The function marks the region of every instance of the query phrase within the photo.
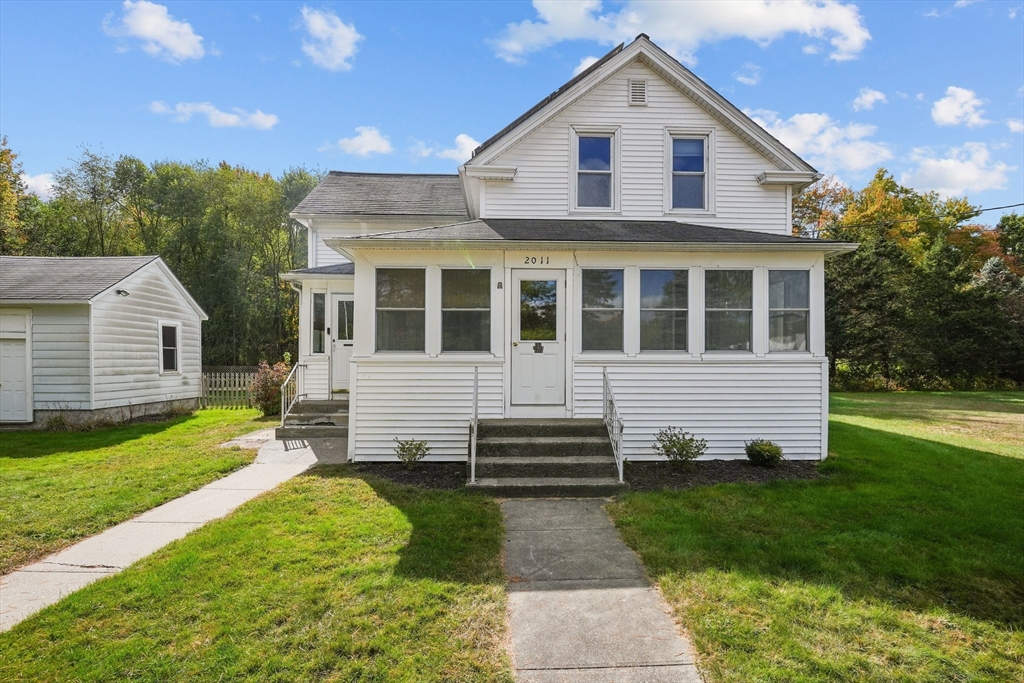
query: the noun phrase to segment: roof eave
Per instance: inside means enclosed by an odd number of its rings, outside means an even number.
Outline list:
[[[325,240],[326,245],[349,256],[348,249],[356,248],[399,249],[407,248],[418,249],[497,249],[506,250],[529,249],[549,249],[566,250],[585,249],[597,251],[699,251],[704,252],[727,251],[808,251],[823,253],[828,256],[855,251],[859,245],[855,243],[835,242],[747,243],[672,242],[565,241],[475,240],[395,239],[382,239],[360,238],[356,239],[337,238]]]

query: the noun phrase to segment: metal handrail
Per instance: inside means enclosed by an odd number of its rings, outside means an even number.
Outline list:
[[[475,484],[476,480],[475,472],[476,468],[477,435],[478,427],[479,379],[479,366],[474,366],[472,406],[472,410],[470,422],[470,483]]]
[[[301,391],[303,386],[305,364],[295,364],[280,389],[281,401],[281,426],[285,426],[285,420],[288,413],[299,399],[304,395]]]
[[[603,367],[603,420],[608,431],[618,472],[618,481],[623,484],[624,455],[622,451],[623,443],[624,421],[619,415],[618,410],[607,369],[607,367]]]

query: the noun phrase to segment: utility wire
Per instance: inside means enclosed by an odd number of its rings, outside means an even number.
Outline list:
[[[965,220],[970,217],[986,212],[1002,209],[1021,207],[1024,206],[1024,202],[1014,204],[1001,206],[976,209],[970,211],[932,216],[922,216],[911,218],[882,221],[871,223],[851,224],[849,225],[833,222],[832,227],[853,228],[887,226],[899,223],[920,221],[926,219],[957,218],[960,220]]]

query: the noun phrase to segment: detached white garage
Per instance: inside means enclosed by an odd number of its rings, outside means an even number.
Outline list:
[[[60,258],[0,256],[0,423],[41,426],[57,414],[74,423],[99,419],[120,421],[197,407],[201,391],[201,323],[208,317],[158,256]]]

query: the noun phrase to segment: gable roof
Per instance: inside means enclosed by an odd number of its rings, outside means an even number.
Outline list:
[[[406,174],[362,173],[331,171],[295,208],[291,215],[352,215],[435,216],[468,217],[461,181],[457,174]]]
[[[618,46],[589,68],[537,104],[496,135],[491,137],[477,148],[465,166],[485,164],[543,125],[634,61],[639,60],[663,78],[784,171],[798,171],[816,173],[815,169],[674,58],[652,42],[646,34],[641,33],[626,47]]]
[[[86,302],[158,258],[154,256],[132,257],[30,257],[0,256],[0,300],[42,300],[51,301]]]
[[[556,219],[497,219],[485,218],[450,225],[330,239],[327,243],[348,246],[370,246],[368,242],[375,242],[377,246],[394,246],[418,244],[433,247],[446,246],[457,247],[469,242],[475,247],[517,248],[520,243],[564,244],[568,246],[601,245],[607,248],[621,248],[625,245],[651,247],[656,245],[702,250],[733,247],[787,249],[807,249],[835,253],[852,250],[856,245],[836,241],[795,237],[738,229],[706,226],[669,221]]]

